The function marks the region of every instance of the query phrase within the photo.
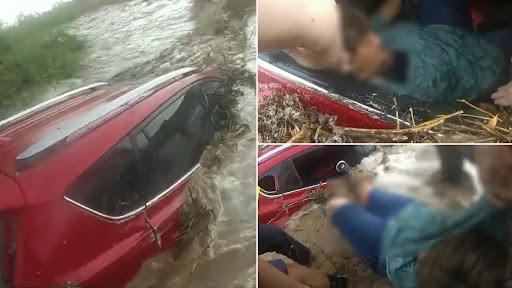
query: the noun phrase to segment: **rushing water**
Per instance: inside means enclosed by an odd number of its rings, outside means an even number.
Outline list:
[[[76,87],[98,81],[110,80],[111,82],[142,81],[185,66],[205,67],[212,66],[255,73],[256,42],[255,37],[255,0],[159,0],[149,1],[135,0],[125,3],[106,7],[96,12],[82,17],[70,25],[70,30],[86,39],[88,44],[88,58],[83,71],[77,78],[62,82],[47,93],[46,98]],[[213,223],[208,223],[208,237],[213,240],[206,245],[191,246],[180,256],[186,259],[169,259],[175,256],[162,255],[159,259],[148,261],[131,286],[136,287],[157,287],[162,285],[234,287],[255,287],[256,225],[255,221],[256,201],[255,187],[256,151],[255,124],[256,106],[255,81],[254,77],[247,77],[237,85],[243,92],[238,109],[238,126],[250,127],[250,132],[241,134],[237,137],[226,137],[228,142],[218,147],[232,147],[211,152],[229,160],[204,172],[210,176],[190,190],[202,199],[205,206],[215,215]]]

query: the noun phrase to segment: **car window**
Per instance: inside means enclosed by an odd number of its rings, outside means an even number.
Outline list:
[[[174,114],[177,111],[184,99],[184,97],[179,97],[166,108],[164,112],[159,114],[144,127],[144,131],[147,137],[149,138],[154,137],[157,132],[160,131],[164,122],[169,120]]]
[[[275,176],[271,175],[267,175],[260,178],[259,183],[259,187],[267,192],[275,192],[277,191],[276,180]]]
[[[68,189],[66,197],[71,200],[92,210],[111,217],[120,217],[142,207],[157,196],[167,191],[197,165],[202,154],[208,143],[204,133],[208,123],[208,104],[202,92],[204,81],[194,84],[188,89],[175,96],[155,111],[129,135],[104,155],[83,173]]]
[[[258,180],[258,185],[261,189],[261,192],[265,194],[273,194],[271,195],[279,194],[280,189],[279,180],[281,172],[281,165],[279,164],[260,176]]]
[[[284,162],[283,166],[282,177],[282,183],[283,181],[281,192],[284,193],[292,191],[303,188],[302,182],[298,175],[296,170],[292,162],[292,161],[287,160],[289,161]]]
[[[144,205],[144,201],[139,193],[143,188],[138,180],[140,176],[134,150],[130,142],[129,137],[126,137],[116,145],[91,166],[72,184],[68,188],[66,196],[67,198],[88,208],[108,216],[120,216],[128,213]]]
[[[291,160],[303,187],[309,187],[323,183],[324,183],[330,178],[339,177],[345,175],[345,172],[338,172],[336,169],[336,164],[340,161],[345,161],[349,166],[353,167],[360,163],[361,159],[367,156],[372,151],[373,147],[371,146],[339,146],[319,145],[303,151],[302,151],[290,159]]]

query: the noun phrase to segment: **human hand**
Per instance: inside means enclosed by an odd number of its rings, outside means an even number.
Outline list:
[[[479,173],[480,179],[483,185],[486,195],[492,204],[494,204],[497,208],[501,208],[512,201],[512,181],[510,176],[512,175],[512,147],[508,146],[484,145],[486,146],[476,146],[475,151],[475,160]]]
[[[496,105],[505,106],[512,106],[512,81],[507,84],[499,88],[496,92],[491,95],[491,97]]]

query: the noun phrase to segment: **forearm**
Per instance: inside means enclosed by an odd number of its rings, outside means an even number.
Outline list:
[[[278,270],[266,261],[258,257],[258,287],[263,288],[305,288],[305,285],[301,284],[297,282],[292,279],[287,275]]]
[[[300,0],[262,0],[258,2],[258,50],[261,52],[280,50],[299,47],[314,49],[323,44],[321,35],[323,30],[329,25],[333,25],[332,20],[338,13],[334,0],[320,0],[316,1]]]

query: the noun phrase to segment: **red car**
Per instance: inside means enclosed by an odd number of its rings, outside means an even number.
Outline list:
[[[64,285],[77,285],[81,287],[123,287],[135,276],[143,262],[151,256],[174,247],[181,232],[178,221],[188,179],[197,168],[200,156],[215,132],[227,122],[226,114],[219,108],[217,99],[222,97],[224,86],[223,77],[218,70],[197,71],[191,68],[185,68],[162,76],[143,85],[98,83],[69,92],[0,122],[0,287],[54,287]]]
[[[258,102],[276,92],[297,96],[303,107],[315,110],[323,114],[337,116],[336,125],[342,127],[377,129],[390,129],[396,127],[396,114],[398,110],[402,128],[410,126],[412,121],[405,121],[403,115],[410,115],[409,107],[414,108],[414,117],[417,124],[433,118],[438,115],[444,115],[456,111],[463,104],[447,105],[427,102],[410,97],[405,97],[391,93],[380,88],[357,80],[351,76],[335,72],[308,69],[300,65],[283,52],[274,52],[270,53],[259,53],[258,58]],[[398,106],[394,105],[396,99]]]
[[[356,166],[360,161],[374,150],[374,146],[362,145],[272,145],[261,148],[258,157],[258,184],[260,188],[260,193],[258,203],[258,222],[263,223],[271,223],[281,227],[288,221],[289,217],[310,202],[309,195],[318,189],[325,188],[327,179],[348,174],[350,168]]]

